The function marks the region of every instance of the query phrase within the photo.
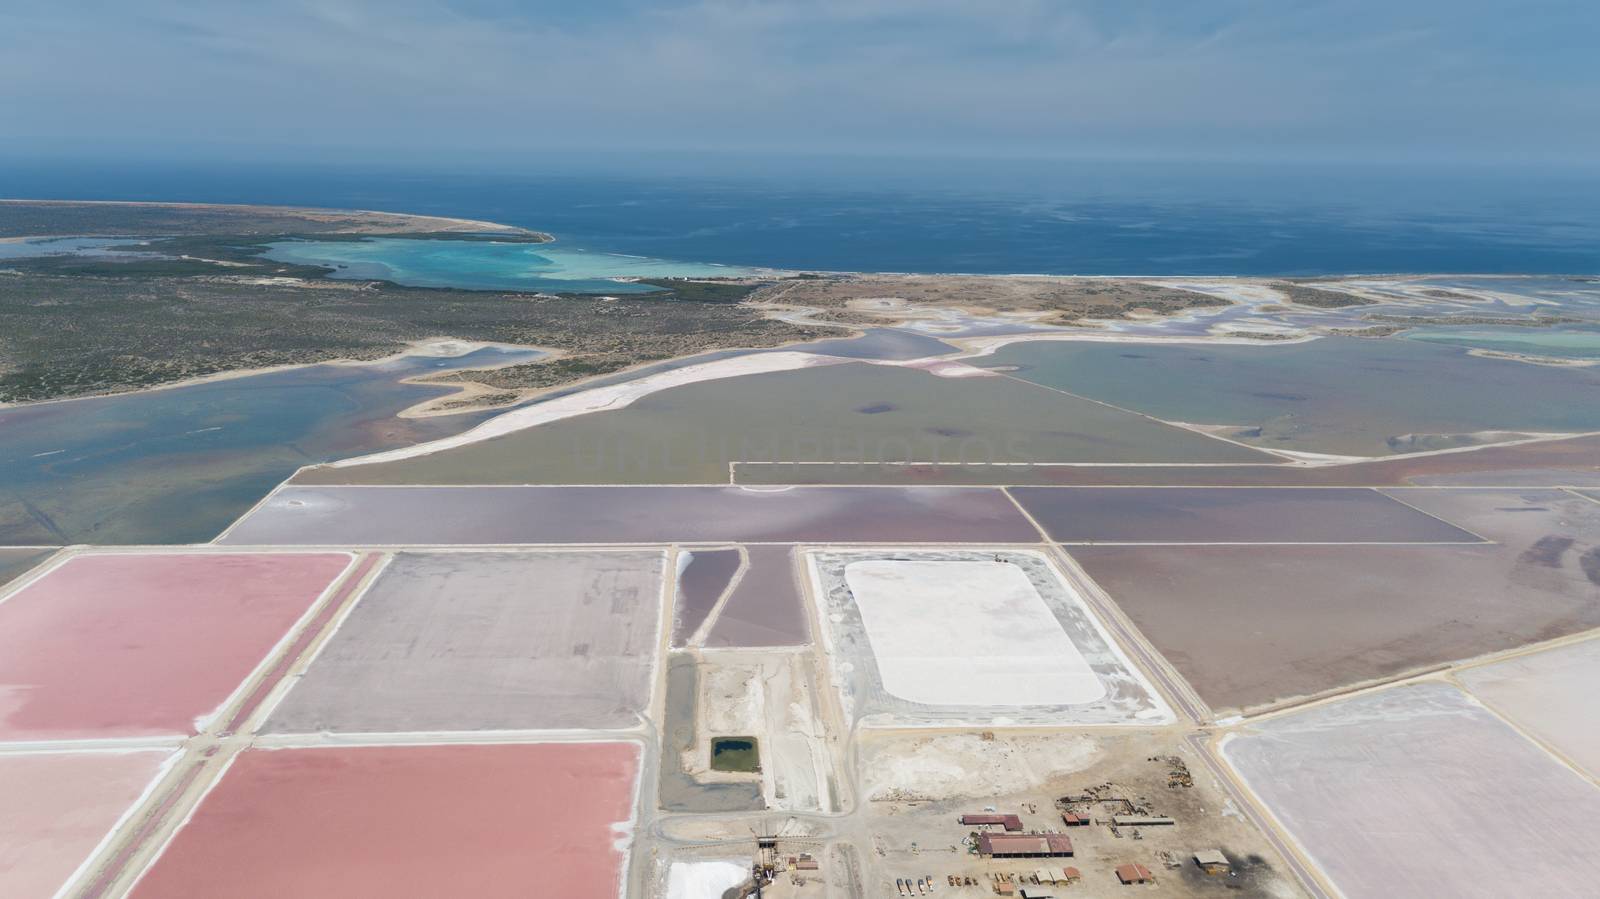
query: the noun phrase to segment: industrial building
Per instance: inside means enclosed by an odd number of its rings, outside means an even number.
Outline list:
[[[1000,833],[981,833],[978,839],[978,851],[985,856],[1000,858],[1070,857],[1074,854],[1071,839],[1063,834],[1042,833],[1024,834]]]
[[[1149,869],[1142,865],[1133,863],[1120,865],[1114,870],[1118,879],[1123,885],[1143,884],[1153,882],[1153,878]]]
[[[960,823],[965,826],[1001,826],[1006,832],[1017,832],[1022,830],[1023,826],[1019,816],[1013,815],[989,814],[966,814],[961,816]]]

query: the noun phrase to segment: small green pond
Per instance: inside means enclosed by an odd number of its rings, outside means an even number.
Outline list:
[[[760,772],[758,744],[755,737],[726,737],[712,739],[711,770],[730,772]]]

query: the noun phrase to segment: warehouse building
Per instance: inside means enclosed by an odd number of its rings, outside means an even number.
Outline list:
[[[1015,815],[987,814],[967,814],[961,816],[960,823],[965,826],[1001,826],[1005,831],[1012,832],[1022,831],[1023,826],[1019,817]]]
[[[1123,885],[1143,884],[1152,882],[1153,878],[1149,869],[1140,864],[1129,863],[1118,866],[1115,870],[1116,876]]]
[[[1072,841],[1066,835],[1049,833],[1025,834],[999,833],[981,833],[978,840],[978,848],[981,855],[998,858],[1072,857],[1073,853]]]

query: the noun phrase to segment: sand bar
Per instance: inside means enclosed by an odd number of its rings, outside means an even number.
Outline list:
[[[504,413],[464,433],[421,444],[331,463],[330,467],[345,467],[386,462],[426,455],[490,439],[542,424],[610,409],[624,408],[639,398],[664,389],[702,381],[833,364],[845,360],[799,352],[786,351],[745,355],[667,370],[638,379],[571,394]]]

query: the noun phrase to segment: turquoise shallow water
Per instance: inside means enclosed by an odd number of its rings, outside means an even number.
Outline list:
[[[1600,326],[1579,326],[1555,328],[1479,327],[1433,327],[1406,332],[1403,336],[1410,340],[1513,353],[1577,359],[1600,359]]]
[[[656,288],[612,280],[616,278],[725,277],[746,274],[746,269],[712,264],[681,262],[559,247],[555,245],[481,241],[373,238],[356,241],[285,241],[272,244],[265,256],[278,261],[334,266],[334,278],[387,280],[407,286],[604,294],[647,292]]]

